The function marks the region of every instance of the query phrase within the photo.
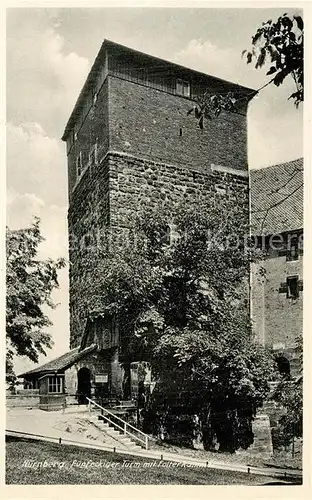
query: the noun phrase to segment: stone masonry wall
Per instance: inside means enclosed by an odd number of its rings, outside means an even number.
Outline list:
[[[297,336],[302,335],[303,325],[303,292],[300,290],[298,299],[288,299],[286,293],[280,290],[281,284],[286,282],[287,276],[299,275],[299,280],[303,279],[302,255],[299,255],[299,259],[295,261],[287,261],[285,255],[279,256],[276,251],[264,262],[258,264],[253,267],[252,278],[252,317],[254,325],[254,332],[257,339],[279,352],[285,351],[287,358],[287,351],[291,351],[294,346],[294,341]],[[258,280],[257,271],[260,265],[266,269],[266,276],[262,280]]]
[[[92,147],[97,143],[98,149],[98,157],[100,158],[107,153],[109,142],[109,131],[108,108],[108,81],[106,80],[98,92],[96,101],[91,108],[88,114],[79,129],[75,128],[76,138],[73,145],[68,153],[67,159],[68,163],[68,181],[69,201],[71,202],[73,191],[77,181],[76,168],[76,159],[81,152],[82,157],[82,166],[85,167],[89,160],[89,155]]]
[[[175,95],[110,76],[109,81],[109,146],[110,150],[129,153],[150,160],[199,169],[203,171],[210,168],[212,163],[241,170],[247,170],[247,136],[246,107],[240,110],[240,114],[223,112],[217,119],[205,120],[204,129],[200,129],[193,113],[188,116],[188,111],[193,108],[194,103],[191,99]]]
[[[110,389],[110,393],[111,397],[120,397],[122,393],[122,380],[123,376],[121,367],[117,361],[117,357],[108,353],[104,354],[103,353],[93,352],[86,356],[71,367],[65,371],[65,386],[67,395],[67,402],[70,404],[77,402],[78,380],[78,373],[81,368],[85,367],[90,370],[91,392],[91,396],[97,395],[97,392],[100,388],[99,384],[96,383],[95,378],[95,374],[108,374],[108,382]]]
[[[71,349],[79,344],[89,310],[99,307],[100,292],[97,287],[99,279],[96,271],[105,254],[104,236],[109,227],[120,228],[129,226],[135,212],[145,206],[155,206],[161,201],[172,207],[183,200],[190,200],[197,196],[207,197],[218,192],[220,196],[229,196],[233,193],[238,194],[242,205],[246,207],[246,217],[248,217],[248,177],[243,173],[239,175],[221,170],[210,170],[205,173],[186,167],[158,163],[119,153],[109,153],[97,169],[91,172],[86,171],[74,194],[75,203],[71,203],[69,211],[70,263],[70,309]]]
[[[145,206],[156,207],[161,203],[167,206],[172,207],[184,201],[200,198],[207,198],[211,195],[216,196],[220,191],[220,196],[238,195],[241,200],[242,206],[248,207],[248,176],[234,175],[226,171],[209,169],[205,172],[180,166],[150,161],[125,154],[115,153],[109,153],[109,161],[110,223],[114,226],[129,226],[133,218],[133,214]]]
[[[88,311],[96,307],[95,288],[97,277],[94,273],[95,265],[102,257],[105,252],[102,245],[103,239],[109,225],[109,179],[108,162],[106,159],[95,169],[91,167],[85,171],[73,195],[74,202],[70,204],[68,215],[69,239],[69,250],[70,270],[69,274],[70,286],[70,348],[77,347],[83,334]]]
[[[155,205],[160,201],[172,204],[203,194],[207,195],[215,190],[230,195],[229,190],[239,191],[243,205],[248,202],[247,152],[246,129],[246,106],[239,110],[241,114],[223,113],[215,120],[205,120],[204,130],[200,130],[194,115],[186,115],[194,103],[190,99],[140,85],[109,75],[99,90],[97,97],[79,129],[75,127],[76,138],[68,154],[69,209],[68,213],[70,276],[70,348],[79,345],[88,312],[98,307],[100,293],[96,271],[105,253],[105,235],[109,229],[128,226],[133,214],[142,205]],[[76,174],[76,158],[82,153],[84,172],[79,180]],[[97,164],[88,165],[90,150],[97,143]]]

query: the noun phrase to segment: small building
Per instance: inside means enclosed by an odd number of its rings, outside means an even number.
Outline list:
[[[30,390],[39,389],[39,406],[41,409],[54,410],[62,408],[66,402],[66,398],[73,389],[76,392],[74,397],[78,403],[86,403],[86,396],[91,396],[90,387],[90,378],[82,365],[85,359],[93,353],[96,349],[96,344],[83,350],[78,347],[45,364],[19,375],[19,378],[24,378],[24,389]],[[77,377],[74,383],[70,377],[71,369],[76,371]]]
[[[253,266],[251,280],[251,315],[253,322],[254,334],[258,341],[270,347],[275,351],[280,371],[286,375],[292,374],[296,375],[298,368],[298,361],[296,351],[296,340],[302,336],[303,322],[303,158],[257,170],[251,170],[250,174],[251,186],[251,220],[252,232],[257,241],[257,246],[264,251],[264,259]]]
[[[19,375],[24,381],[24,389],[28,391],[39,390],[39,408],[46,410],[53,410],[60,409],[69,404],[87,404],[89,398],[105,404],[127,400],[138,401],[140,393],[140,387],[144,387],[144,392],[149,390],[151,383],[151,373],[147,362],[132,362],[130,366],[130,376],[127,382],[122,366],[116,360],[112,362],[112,357],[118,337],[118,329],[112,320],[97,314],[87,320],[84,335],[79,346],[45,364]],[[120,391],[115,390],[119,385]],[[101,334],[104,330],[106,335]]]

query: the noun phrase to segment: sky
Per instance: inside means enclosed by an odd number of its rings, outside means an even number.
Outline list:
[[[6,122],[7,126],[7,223],[12,230],[30,225],[34,215],[40,216],[42,233],[46,240],[40,247],[40,258],[68,257],[67,222],[67,173],[65,145],[60,139],[74,104],[104,38],[123,44],[146,53],[256,89],[268,81],[264,71],[255,69],[241,58],[242,50],[250,48],[251,38],[262,22],[276,18],[285,12],[289,14],[300,13],[298,9],[222,8],[122,8],[11,8],[7,10]],[[303,132],[302,109],[297,109],[287,98],[294,90],[291,78],[280,87],[268,86],[250,103],[248,114],[248,159],[250,168],[264,167],[303,156],[302,145]],[[65,352],[69,347],[68,272],[67,268],[59,273],[60,288],[52,296],[59,307],[48,313],[54,325],[50,329],[55,345],[46,358],[40,357],[42,363]],[[32,368],[33,364],[21,358],[16,364],[17,373]]]

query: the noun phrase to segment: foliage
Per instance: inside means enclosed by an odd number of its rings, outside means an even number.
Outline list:
[[[300,365],[299,375],[297,377],[287,378],[282,378],[276,388],[272,397],[285,410],[279,421],[279,431],[282,437],[282,441],[286,446],[290,444],[293,438],[298,438],[302,437],[303,425],[303,388],[302,365],[302,356],[303,352],[302,345],[302,336],[296,339],[295,351]]]
[[[293,80],[297,89],[288,98],[293,99],[297,108],[304,99],[304,79],[303,60],[304,26],[303,20],[301,16],[293,16],[291,19],[286,13],[275,21],[270,20],[262,23],[252,38],[252,47],[251,51],[244,50],[242,54],[245,57],[248,64],[255,62],[255,69],[263,68],[269,61],[270,67],[267,71],[267,75],[275,75],[267,83],[247,96],[242,96],[235,92],[219,93],[215,94],[208,90],[201,95],[194,97],[195,104],[188,112],[188,114],[194,113],[196,119],[200,128],[204,129],[204,119],[210,120],[219,116],[221,112],[238,111],[240,104],[257,94],[264,88],[272,83],[277,86],[281,86],[286,77],[290,76]]]
[[[219,450],[232,452],[241,447],[246,448],[252,443],[253,439],[251,425],[257,409],[261,404],[269,390],[268,382],[273,370],[273,362],[262,347],[252,342],[249,336],[239,340],[231,330],[228,335],[221,339],[209,337],[206,332],[194,332],[161,339],[161,344],[158,350],[159,355],[157,361],[162,382],[157,394],[156,387],[155,402],[159,413],[159,404],[162,403],[161,415],[168,415],[172,413],[198,415],[201,423],[203,441],[206,449],[215,449],[216,442]],[[166,358],[162,357],[165,351]]]
[[[248,231],[248,207],[219,195],[218,199],[195,200],[193,204],[183,205],[170,212],[159,207],[141,212],[133,225],[131,253],[127,244],[116,248],[100,263],[98,286],[99,307],[105,312],[115,315],[119,323],[123,358],[132,361],[151,358],[154,374],[158,381],[148,408],[149,420],[154,419],[155,425],[166,424],[166,420],[178,411],[190,415],[198,414],[203,429],[206,448],[212,448],[216,437],[221,448],[232,451],[241,446],[247,447],[252,440],[251,423],[257,407],[261,404],[269,388],[267,383],[273,368],[272,361],[263,348],[252,342],[247,295],[248,291],[249,263],[258,256],[244,245],[244,238]],[[176,236],[168,245],[167,234],[168,225]]]
[[[220,115],[221,111],[236,111],[238,101],[242,99],[233,92],[229,92],[225,94],[212,94],[211,91],[207,91],[200,95],[195,97],[195,105],[188,111],[188,115],[194,113],[195,117],[198,121],[199,128],[202,129],[204,128],[204,119],[213,120],[211,119],[216,118]]]
[[[38,354],[46,354],[45,349],[52,346],[51,336],[44,329],[52,324],[48,317],[43,310],[43,306],[56,307],[50,297],[53,289],[58,288],[57,271],[65,265],[64,259],[42,261],[37,259],[38,248],[43,239],[40,233],[40,221],[36,218],[33,224],[29,228],[17,230],[6,229],[6,252],[7,256],[6,269],[6,290],[7,294],[6,307],[6,336],[7,348],[6,365],[7,381],[14,384],[15,377],[13,365],[13,356],[27,356],[32,362],[38,362]]]
[[[296,86],[296,91],[290,95],[289,99],[294,99],[294,102],[297,107],[304,100],[303,79],[303,54],[304,24],[301,16],[294,16],[291,18],[285,13],[274,22],[271,19],[263,23],[252,38],[252,43],[253,47],[251,51],[244,51],[246,58],[248,64],[255,60],[255,68],[262,68],[269,60],[271,65],[267,72],[267,75],[275,75],[270,82],[277,86],[281,85],[287,76],[291,76]]]

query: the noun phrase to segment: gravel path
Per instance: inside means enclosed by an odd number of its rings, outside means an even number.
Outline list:
[[[15,408],[7,410],[6,425],[6,429],[58,438],[67,439],[71,439],[86,443],[93,443],[97,442],[109,447],[113,447],[118,445],[119,449],[123,447],[121,443],[98,428],[93,423],[88,421],[89,413],[83,408],[75,412],[64,413],[61,411],[51,411],[47,412],[39,409],[27,409]]]

